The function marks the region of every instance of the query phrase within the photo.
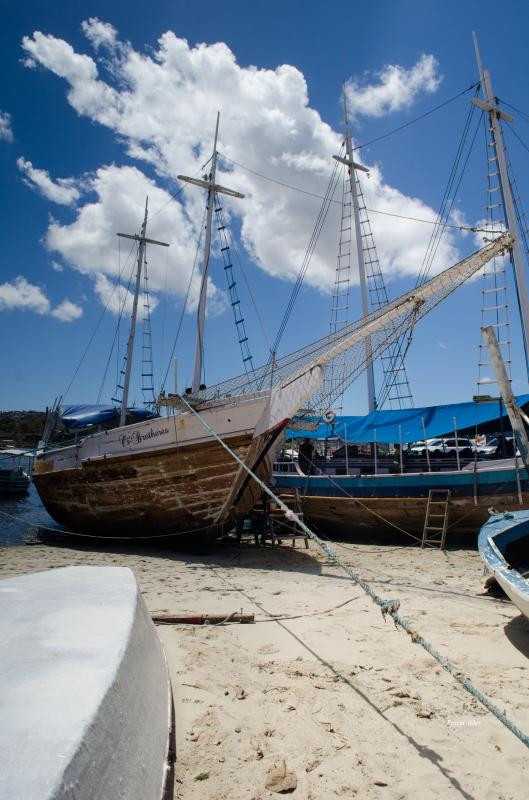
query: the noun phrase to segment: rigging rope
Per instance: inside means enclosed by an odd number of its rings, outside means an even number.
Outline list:
[[[108,309],[117,286],[116,283],[109,296],[108,300],[99,317],[95,327],[90,337],[77,366],[74,371],[74,372],[65,392],[61,396],[63,401],[65,399],[82,365],[95,336],[99,328],[105,314]],[[134,248],[132,244],[127,261],[131,254]]]
[[[253,372],[253,359],[250,349],[248,336],[234,273],[231,255],[231,238],[228,234],[229,230],[221,205],[219,195],[214,191],[213,200],[213,206],[216,217],[216,224],[219,241],[219,247],[223,263],[227,286],[227,290],[232,310],[236,333],[242,357],[243,367],[246,373]]]
[[[467,165],[469,156],[472,149],[479,125],[477,126],[473,137],[455,191],[454,184],[464,151],[470,127],[475,110],[475,106],[471,105],[468,111],[463,130],[442,199],[437,215],[436,222],[416,282],[417,286],[423,283],[431,269],[442,236],[454,204],[459,186]]]
[[[431,235],[415,285],[420,286],[426,281],[430,272],[443,235],[446,229],[454,226],[448,223],[462,179],[465,173],[481,122],[481,118],[479,118],[458,178],[458,172],[466,145],[471,123],[476,107],[472,105],[468,111],[463,130],[438,212]],[[405,340],[403,336],[396,347],[396,356],[403,359],[411,344],[410,338],[405,345]],[[389,389],[386,385],[382,397],[381,405],[385,402]],[[477,232],[482,230],[471,226],[470,230]],[[462,230],[467,229],[463,226],[458,227]],[[474,86],[479,88],[479,83]]]
[[[516,138],[522,146],[527,152],[529,152],[529,148],[522,139],[513,127],[509,126],[506,126],[507,130],[509,130]]]
[[[166,372],[160,389],[160,394],[164,391],[173,358],[180,333],[189,297],[193,277],[195,272],[203,234],[204,230],[204,224],[207,212],[207,207],[205,207],[201,226],[200,233],[192,269],[190,275],[184,300],[173,344],[169,358]]]
[[[496,97],[496,99],[497,103],[501,103],[506,106],[512,109],[518,114],[522,116],[525,120],[525,121],[529,122],[529,114],[528,114],[515,106],[498,97]]]
[[[411,324],[406,332],[402,336],[400,340],[396,345],[393,352],[393,357],[395,361],[403,365],[413,339],[414,324],[414,320],[412,320]],[[379,393],[379,398],[378,407],[383,408],[393,385],[385,378]],[[403,351],[402,349],[405,341],[406,343]]]
[[[435,112],[455,101],[455,100],[471,91],[480,85],[480,82],[477,82],[455,95],[451,98],[443,102],[426,112],[418,116],[412,120],[401,125],[394,129],[371,140],[353,148],[353,150],[359,150],[384,139],[389,137],[423,119]]]
[[[331,351],[337,355],[346,350],[350,351],[352,367],[346,380],[352,381],[359,372],[360,367],[365,361],[364,332],[369,325],[373,355],[386,348],[391,340],[397,341],[400,333],[406,333],[407,329],[425,315],[479,269],[479,264],[490,258],[490,251],[499,252],[507,234],[498,240],[439,274],[418,290],[414,289],[380,309],[352,323],[338,333],[326,336],[274,361],[255,369],[254,378],[245,374],[234,377],[194,393],[194,402],[203,403],[227,395],[243,394],[260,390],[264,386],[277,386],[318,362]],[[377,320],[392,321],[391,330],[387,330],[388,324],[375,325]]]
[[[26,528],[33,527],[51,532],[57,535],[70,536],[88,539],[101,539],[111,543],[112,540],[125,541],[137,541],[156,539],[172,539],[178,537],[197,534],[217,528],[221,529],[223,525],[209,525],[198,528],[194,528],[182,531],[151,535],[143,534],[140,536],[107,536],[89,533],[85,533],[75,532],[43,524],[37,521],[28,523],[16,516],[0,510],[0,515],[11,519],[16,523]]]
[[[120,332],[119,324],[118,324],[116,353],[115,366],[115,379],[114,384],[116,387],[119,382],[119,355],[121,351]],[[121,237],[118,237],[118,275],[117,279],[118,289],[118,300],[120,296],[122,275],[121,250]],[[97,402],[99,402],[102,386],[101,387]],[[110,358],[111,353],[109,355],[109,362]]]
[[[219,153],[224,160],[228,161],[246,171],[269,182],[276,184],[290,190],[321,200],[325,200],[327,196],[305,190],[297,186],[283,182],[258,172],[234,160],[223,154]],[[410,216],[366,207],[365,210],[371,214],[377,214],[407,221],[412,221],[430,225],[437,226],[438,224],[437,220],[425,219]],[[446,222],[444,227],[451,228],[461,231],[482,232],[478,229],[473,226],[465,226]],[[330,204],[341,205],[341,200],[330,199]]]
[[[424,548],[439,549],[437,545],[431,544],[401,527],[385,517],[363,502],[356,496],[351,494],[328,473],[323,473],[326,479],[345,496],[352,500],[373,516],[405,535],[414,540]],[[460,524],[466,518],[475,511],[475,506],[467,512],[460,515],[448,525],[448,529]],[[512,481],[506,480],[496,488],[496,494],[501,494],[505,488],[511,485]],[[307,490],[311,473],[307,473],[303,497],[310,497],[315,495],[308,495]],[[311,458],[310,465],[318,470],[320,466]],[[476,492],[478,489],[478,480],[476,477]],[[328,537],[323,535],[320,530],[320,535],[331,541]],[[421,498],[426,502],[428,498]],[[347,448],[347,441],[345,445]]]
[[[298,515],[286,506],[272,491],[222,439],[200,414],[182,397],[183,402],[205,428],[277,505],[285,514],[287,520],[295,522],[341,570],[345,572],[380,608],[384,619],[388,616],[410,636],[412,642],[418,644],[425,650],[465,689],[471,694],[529,749],[529,736],[522,731],[469,680],[463,676],[459,669],[446,658],[426,639],[415,629],[411,622],[399,613],[400,603],[398,599],[384,599],[356,572],[337,555],[332,548],[310,529]]]
[[[228,235],[230,247],[235,254],[247,290],[251,300],[252,305],[260,326],[269,353],[272,353],[272,347],[268,336],[257,304],[248,278],[234,238],[228,225],[226,229]]]
[[[117,339],[116,358],[119,359],[119,341],[120,327],[126,302],[134,273],[135,263],[133,266],[123,297],[123,302],[119,312],[113,339],[100,386],[96,402],[99,404],[106,380],[115,344]],[[118,301],[119,299],[119,289],[121,289],[121,285],[120,281],[121,275],[121,269],[120,271],[115,289],[118,288]],[[119,372],[116,375],[116,387],[119,380]],[[136,247],[133,243],[131,250],[136,249]]]
[[[318,240],[329,210],[331,201],[338,182],[337,176],[338,170],[338,162],[335,162],[323,202],[320,209],[303,261],[286,308],[277,334],[272,347],[269,364],[272,363],[290,317],[307,271]]]
[[[162,373],[164,360],[165,338],[166,315],[167,303],[168,272],[169,260],[169,248],[166,248],[166,260],[164,282],[164,286],[162,306],[161,336],[161,344],[158,368],[158,374]]]

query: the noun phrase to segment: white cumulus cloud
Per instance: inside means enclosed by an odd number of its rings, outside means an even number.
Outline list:
[[[31,283],[24,277],[20,275],[12,281],[0,284],[0,311],[26,310],[42,315],[50,315],[64,322],[69,322],[78,318],[83,314],[83,309],[66,298],[53,309],[50,301],[41,287]]]
[[[186,210],[178,203],[173,201],[170,194],[159,187],[135,167],[120,167],[110,165],[99,168],[89,184],[96,198],[78,210],[75,219],[70,225],[52,221],[47,231],[46,244],[50,251],[60,253],[63,261],[95,279],[94,289],[103,305],[108,305],[112,313],[119,314],[124,301],[126,313],[130,312],[132,301],[131,291],[124,295],[128,284],[133,291],[137,249],[136,243],[126,238],[117,238],[116,233],[134,234],[140,231],[147,195],[151,212],[165,206],[164,212],[153,217],[147,228],[147,237],[170,244],[169,248],[147,244],[147,265],[151,295],[151,311],[156,307],[156,292],[167,291],[181,296],[185,294],[190,281],[190,309],[196,306],[200,283],[198,268],[192,273],[197,241],[202,223],[202,213],[194,214],[191,206]],[[212,282],[209,288],[208,313],[218,313],[222,304],[222,291]]]
[[[62,302],[51,311],[51,315],[63,322],[69,322],[81,317],[83,313],[83,309],[79,306],[71,301],[66,297]]]
[[[14,138],[12,130],[12,125],[11,116],[8,112],[0,111],[0,140],[4,140],[8,142],[13,142]]]
[[[40,287],[29,283],[23,276],[19,276],[11,282],[6,282],[0,285],[0,310],[30,310],[40,314],[45,314],[49,313],[50,307],[50,302]]]
[[[217,108],[221,113],[218,149],[221,154],[217,181],[245,194],[245,200],[220,198],[226,216],[239,220],[243,244],[258,266],[275,277],[293,281],[301,266],[321,203],[306,193],[323,194],[332,169],[332,155],[340,151],[342,135],[331,128],[309,104],[305,77],[293,66],[283,64],[272,70],[238,66],[234,53],[223,43],[192,46],[169,30],[160,37],[157,48],[147,54],[119,41],[113,27],[93,18],[82,27],[95,52],[94,57],[76,52],[66,41],[38,32],[23,38],[23,48],[31,62],[46,68],[67,82],[67,100],[77,113],[112,130],[130,156],[151,166],[174,192],[178,173],[199,176],[210,156]],[[151,289],[183,295],[188,283],[202,221],[204,195],[198,188],[187,186],[172,203],[169,192],[160,188],[137,168],[103,164],[90,182],[96,198],[78,208],[75,221],[70,224],[50,223],[46,245],[68,265],[93,276],[102,298],[101,274],[114,281],[119,270],[114,233],[139,231],[146,193],[153,218],[147,234],[172,244],[168,254],[149,247]],[[424,55],[410,71],[396,65],[382,70],[374,87],[351,79],[348,88],[349,103],[356,113],[368,103],[371,114],[385,113],[411,103],[420,91],[434,92],[440,81],[434,57]],[[372,223],[386,280],[403,275],[415,276],[419,272],[432,228],[419,222],[372,214]],[[373,167],[368,181],[361,177],[368,208],[434,221],[436,213],[418,198],[408,197],[385,182],[381,168]],[[332,206],[305,280],[323,291],[330,291],[334,280],[340,214],[338,204]],[[434,270],[448,265],[458,258],[454,239],[449,232],[438,249]],[[209,292],[210,314],[224,306],[223,287],[212,285]],[[301,188],[304,195],[260,178],[255,172]],[[192,280],[191,297],[195,303],[200,276],[197,271]],[[123,262],[127,245],[121,242],[123,275],[131,267]],[[98,66],[105,69],[106,80],[101,79]],[[104,59],[98,52],[106,44]]]
[[[55,181],[52,180],[47,170],[41,169],[34,167],[32,163],[20,156],[17,160],[17,165],[24,176],[24,183],[30,187],[37,190],[45,197],[53,202],[64,205],[71,205],[76,203],[81,194],[73,178],[60,178]]]
[[[388,65],[375,74],[376,82],[370,82],[371,77],[368,73],[361,78],[351,78],[346,84],[346,93],[349,110],[353,116],[379,117],[399,110],[409,108],[420,93],[430,94],[436,91],[440,84],[442,79],[438,72],[438,63],[432,55],[423,54],[412,68],[408,69],[398,65]]]
[[[97,49],[102,46],[112,47],[116,44],[117,32],[115,28],[109,23],[102,22],[96,16],[82,22],[82,29],[85,35],[93,45]]]

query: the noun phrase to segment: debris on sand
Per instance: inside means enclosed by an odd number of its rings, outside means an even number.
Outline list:
[[[285,760],[282,760],[279,764],[273,767],[269,770],[266,778],[265,787],[271,791],[278,793],[289,793],[294,791],[297,787],[297,778],[294,772],[288,771]]]

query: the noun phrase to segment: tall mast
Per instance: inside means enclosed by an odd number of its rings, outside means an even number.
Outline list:
[[[135,288],[129,336],[127,347],[126,362],[121,405],[120,418],[120,426],[125,425],[128,401],[129,389],[132,366],[132,358],[134,346],[137,318],[137,311],[141,280],[141,276],[145,255],[145,247],[147,242],[167,247],[170,246],[166,243],[145,238],[148,215],[148,197],[146,198],[144,219],[140,235],[133,235],[118,233],[118,236],[135,240],[139,242]]]
[[[343,94],[345,141],[345,147],[346,159],[334,155],[335,159],[346,165],[348,169],[355,227],[355,234],[359,274],[362,311],[363,316],[367,316],[369,312],[368,293],[365,263],[362,241],[362,234],[358,193],[357,185],[356,170],[370,172],[367,168],[353,161],[353,152],[351,134],[349,128],[345,90]],[[365,341],[365,355],[367,366],[366,372],[369,414],[376,409],[376,402],[371,340],[368,336]]]
[[[506,226],[513,236],[512,254],[516,289],[519,303],[526,367],[529,375],[529,299],[523,263],[516,233],[516,216],[505,156],[505,151],[500,119],[510,122],[514,121],[513,117],[497,107],[496,98],[493,92],[490,74],[483,66],[476,35],[473,31],[473,38],[482,88],[485,100],[483,101],[476,98],[470,99],[472,103],[482,110],[488,113],[491,130],[494,142],[495,157],[497,159],[504,210]]]
[[[201,381],[203,362],[203,348],[208,275],[211,241],[211,231],[214,195],[214,187],[216,176],[217,154],[217,145],[220,111],[217,116],[212,159],[207,199],[206,233],[205,239],[203,269],[197,317],[197,331],[194,373],[192,387],[193,392],[198,391]]]
[[[225,188],[216,184],[217,150],[217,144],[220,115],[218,111],[217,116],[212,159],[210,173],[202,180],[193,179],[183,175],[178,175],[179,179],[204,188],[208,189],[207,200],[206,231],[205,237],[203,267],[197,316],[197,331],[194,373],[191,392],[196,393],[200,389],[203,365],[204,345],[204,334],[208,276],[211,242],[211,233],[214,198],[216,193],[222,193],[239,198],[244,198],[242,194]]]

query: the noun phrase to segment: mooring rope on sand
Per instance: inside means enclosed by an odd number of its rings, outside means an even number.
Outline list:
[[[37,522],[29,521],[25,521],[19,517],[0,510],[0,515],[11,519],[17,524],[22,527],[29,528],[33,527],[39,529],[52,532],[57,535],[70,536],[91,539],[100,539],[108,541],[145,541],[153,539],[161,539],[174,538],[203,532],[211,529],[214,525],[204,526],[183,531],[165,533],[161,534],[145,534],[134,536],[101,535],[90,533],[82,533],[54,527]]]
[[[468,679],[429,642],[419,633],[415,630],[411,622],[399,614],[400,601],[396,599],[384,599],[348,565],[342,561],[329,545],[310,529],[298,515],[283,502],[275,494],[229,446],[188,402],[185,397],[181,396],[183,402],[207,430],[255,481],[263,490],[281,509],[288,520],[294,522],[358,585],[363,589],[366,593],[380,608],[384,618],[388,615],[392,618],[395,624],[407,632],[412,642],[420,645],[465,689],[473,696],[529,749],[529,736],[522,731]]]

